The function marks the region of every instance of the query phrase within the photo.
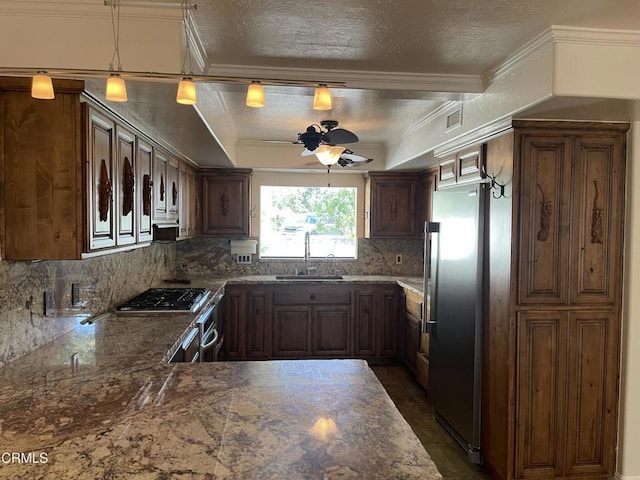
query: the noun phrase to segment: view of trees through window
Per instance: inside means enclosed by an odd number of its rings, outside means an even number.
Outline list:
[[[260,195],[261,212],[260,223],[260,257],[290,258],[304,257],[304,238],[307,231],[310,236],[310,257],[324,258],[328,255],[351,258],[356,258],[356,187],[309,187],[261,186]]]

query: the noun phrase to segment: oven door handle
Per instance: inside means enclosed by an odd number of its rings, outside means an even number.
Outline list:
[[[219,333],[215,327],[213,331],[214,335],[213,338],[210,342],[202,344],[202,351],[206,350],[210,348],[216,344],[219,338]]]

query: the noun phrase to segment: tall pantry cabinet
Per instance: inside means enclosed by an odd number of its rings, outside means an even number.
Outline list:
[[[583,478],[603,480],[614,473],[616,442],[624,206],[625,138],[629,124],[613,123],[513,121],[513,132],[487,142],[487,172],[499,172],[498,184],[508,183],[505,197],[490,199],[487,227],[489,239],[483,352],[483,452],[488,468],[497,478],[514,479]]]

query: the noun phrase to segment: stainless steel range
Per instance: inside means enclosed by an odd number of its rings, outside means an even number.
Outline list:
[[[207,300],[211,292],[205,288],[151,288],[116,307],[116,311],[130,313],[135,312],[154,313],[169,312],[176,313],[180,312],[191,313],[197,312]]]
[[[224,295],[224,289],[219,290],[213,296],[211,291],[205,288],[192,288],[151,288],[116,307],[116,313],[120,315],[138,315],[154,313],[189,313],[194,315],[194,319],[184,339],[171,357],[170,362],[215,362],[223,344],[224,338],[219,311],[220,303]]]

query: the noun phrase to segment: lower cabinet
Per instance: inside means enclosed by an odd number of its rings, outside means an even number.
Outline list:
[[[224,360],[242,360],[278,358],[362,358],[372,361],[380,360],[388,362],[397,359],[398,353],[399,325],[397,321],[400,289],[395,285],[296,283],[295,286],[280,283],[255,285],[243,284],[227,284],[226,291]]]
[[[618,333],[616,315],[612,312],[592,310],[575,312],[556,311],[522,312],[518,315],[517,339],[518,363],[516,394],[519,399],[517,414],[519,420],[516,425],[516,478],[548,478],[577,475],[603,479],[613,466],[615,437],[617,366],[612,360]],[[598,424],[605,428],[593,428]]]
[[[302,357],[317,356],[346,357],[351,355],[350,334],[352,319],[351,310],[352,292],[350,287],[315,284],[300,285],[294,290],[291,286],[275,287],[273,294],[274,314],[273,357]]]
[[[303,305],[295,306],[278,306],[274,307],[273,329],[273,356],[277,358],[288,357],[294,358],[307,357],[312,355],[312,307]]]

